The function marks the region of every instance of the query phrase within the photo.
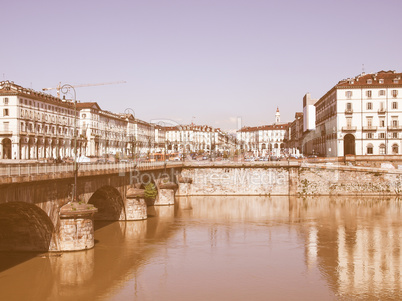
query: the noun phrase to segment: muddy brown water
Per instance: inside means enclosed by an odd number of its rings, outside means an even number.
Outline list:
[[[96,243],[92,250],[62,253],[0,253],[0,300],[208,300],[402,300],[402,254],[401,250],[402,234],[402,201],[396,198],[338,197],[297,198],[279,197],[221,197],[177,197],[175,206],[148,207],[149,218],[145,221],[127,222],[96,222],[95,237]]]

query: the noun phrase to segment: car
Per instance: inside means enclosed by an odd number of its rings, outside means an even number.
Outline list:
[[[273,156],[270,157],[270,160],[273,161],[279,161],[280,160],[279,157],[273,155]]]

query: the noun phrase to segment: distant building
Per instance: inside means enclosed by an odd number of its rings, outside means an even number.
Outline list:
[[[239,142],[237,148],[248,152],[253,152],[255,156],[261,156],[274,155],[278,156],[282,154],[285,148],[285,137],[287,137],[287,132],[290,125],[289,123],[280,123],[280,112],[278,107],[275,114],[275,123],[271,125],[266,125],[254,127],[244,127],[237,131],[237,139]]]
[[[401,154],[402,128],[401,124],[402,116],[402,74],[394,71],[382,71],[372,74],[362,74],[355,77],[342,80],[332,88],[314,104],[315,110],[315,131],[304,137],[304,145],[312,145],[308,153],[314,152],[324,156],[343,156],[348,154],[367,155]]]
[[[298,155],[302,153],[303,151],[302,147],[303,143],[304,116],[302,112],[296,112],[294,121],[290,124],[288,131],[288,141],[287,148],[289,149],[289,153],[294,155]]]
[[[208,152],[212,151],[219,152],[223,152],[230,149],[234,145],[233,138],[226,133],[218,129],[205,125],[197,125],[192,124],[188,125],[180,125],[168,127],[165,127],[167,148],[168,152],[178,152],[182,153],[184,152],[188,153],[193,152]]]

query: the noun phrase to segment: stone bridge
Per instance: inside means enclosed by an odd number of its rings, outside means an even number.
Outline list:
[[[75,206],[70,206],[67,213],[62,210],[71,202],[74,180],[74,174],[72,165],[39,165],[9,165],[0,167],[0,218],[0,250],[37,251],[61,251],[66,250],[66,245],[70,245],[67,250],[85,249],[93,247],[93,219],[114,221],[119,220],[130,220],[130,208],[127,204],[126,194],[128,189],[139,183],[143,185],[162,177],[167,177],[174,181],[175,175],[180,169],[182,164],[174,162],[167,164],[157,162],[136,165],[130,164],[95,164],[81,165],[78,172],[77,193],[80,202]],[[70,247],[77,243],[81,246]],[[75,222],[69,223],[69,218]]]

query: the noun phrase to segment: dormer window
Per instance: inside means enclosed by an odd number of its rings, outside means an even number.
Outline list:
[[[367,82],[367,84],[372,84],[372,79],[368,79]]]
[[[400,83],[399,82],[399,80],[400,79],[397,78],[393,79],[393,83],[396,84]]]
[[[384,83],[384,79],[379,79],[379,84],[383,84]]]

